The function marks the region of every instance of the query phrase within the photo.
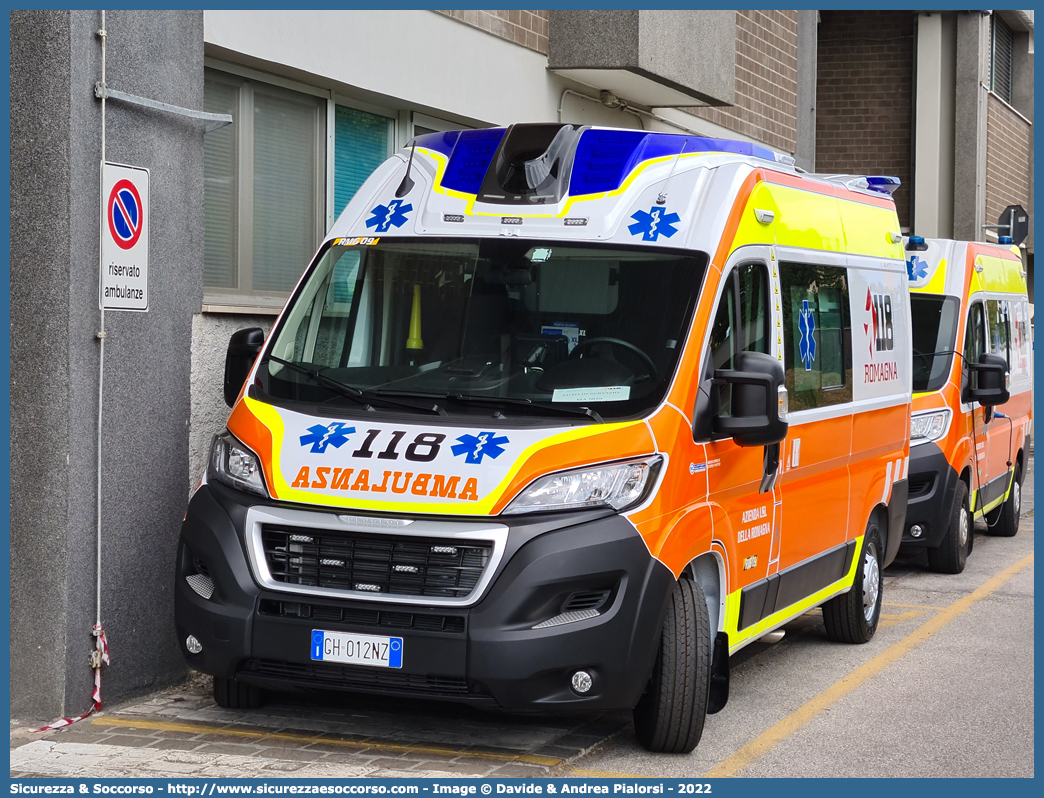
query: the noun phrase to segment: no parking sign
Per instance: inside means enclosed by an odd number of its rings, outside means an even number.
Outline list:
[[[104,162],[102,172],[102,197],[100,307],[105,309],[139,311],[148,311],[149,173],[147,169]]]

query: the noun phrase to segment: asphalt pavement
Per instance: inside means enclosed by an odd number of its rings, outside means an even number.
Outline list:
[[[993,538],[978,524],[966,570],[958,576],[928,573],[925,557],[902,557],[884,572],[884,604],[880,628],[871,643],[859,646],[833,643],[826,638],[820,612],[815,609],[787,625],[781,642],[753,644],[732,657],[730,703],[708,719],[700,746],[690,755],[656,755],[640,749],[626,711],[575,718],[520,716],[437,703],[329,693],[305,697],[275,696],[262,710],[228,711],[214,705],[206,678],[116,706],[66,729],[39,734],[31,732],[48,719],[14,719],[11,729],[11,776],[147,777],[570,776],[643,776],[659,778],[789,777],[1033,777],[1033,675],[1033,460],[1026,478],[1021,528],[1016,538]]]

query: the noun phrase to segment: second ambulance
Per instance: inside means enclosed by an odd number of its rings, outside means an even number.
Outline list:
[[[265,689],[334,688],[540,712],[633,708],[637,738],[652,751],[692,751],[708,715],[728,700],[728,655],[821,604],[827,637],[866,643],[879,623],[883,569],[899,549],[906,509],[912,362],[905,258],[889,178],[803,175],[779,155],[753,144],[643,131],[541,124],[424,135],[376,170],[337,220],[270,333],[247,329],[233,336],[226,368],[226,400],[234,407],[184,522],[177,573],[176,624],[187,662],[213,677],[221,706],[254,706]]]
[[[1030,316],[1025,277],[1017,247],[913,237],[906,242],[913,322],[913,373],[914,387],[909,504],[903,548],[926,549],[930,569],[943,573],[961,573],[973,544],[973,519],[984,519],[991,534],[1013,536],[1018,530],[1027,454],[1032,432],[1032,396],[1033,374]]]

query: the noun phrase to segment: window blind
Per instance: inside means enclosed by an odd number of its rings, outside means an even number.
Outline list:
[[[340,214],[365,180],[389,155],[389,124],[386,118],[338,105],[335,110],[334,205],[335,216]]]

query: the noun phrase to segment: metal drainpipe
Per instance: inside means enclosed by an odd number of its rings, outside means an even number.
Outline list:
[[[104,303],[100,303],[100,328],[96,336],[99,341],[98,414],[97,422],[96,543],[96,629],[101,627],[102,533],[102,438],[104,355],[106,334]],[[106,158],[106,100],[104,95],[101,99],[101,162],[99,166],[99,191],[100,203],[104,207],[103,188],[104,165]],[[98,33],[101,40],[101,82],[105,86],[106,78],[106,12],[101,10],[101,27]],[[103,269],[104,265],[101,261],[102,242],[105,230],[105,210],[102,206],[100,214],[99,245],[99,268]]]

